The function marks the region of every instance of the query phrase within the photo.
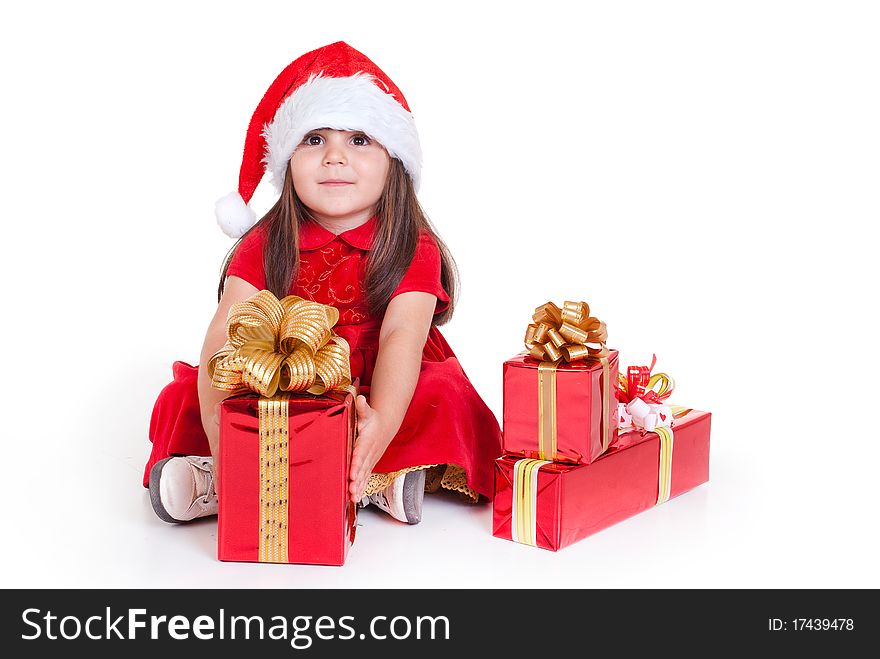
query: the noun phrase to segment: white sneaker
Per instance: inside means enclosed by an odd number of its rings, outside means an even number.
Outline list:
[[[364,497],[360,503],[361,507],[372,504],[383,510],[400,521],[410,524],[418,524],[421,519],[425,485],[425,470],[421,469],[397,476],[388,487],[374,494]]]
[[[153,509],[159,518],[169,523],[186,522],[201,517],[218,514],[218,499],[214,486],[213,457],[186,456],[166,458],[160,461],[151,468],[149,483],[150,496]]]

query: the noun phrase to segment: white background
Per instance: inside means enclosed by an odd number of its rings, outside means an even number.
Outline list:
[[[263,586],[268,587],[452,586],[709,587],[878,587],[877,267],[880,155],[879,15],[871,2],[464,3],[363,2],[127,3],[17,3],[4,10],[0,50],[3,63],[2,156],[3,387],[0,582],[5,587]],[[221,260],[232,244],[214,224],[213,202],[235,188],[247,123],[269,83],[298,54],[341,39],[371,57],[401,87],[416,117],[425,156],[421,201],[457,260],[463,284],[460,306],[444,332],[486,403],[501,416],[501,362],[518,352],[532,308],[548,300],[584,299],[606,323],[624,364],[657,362],[679,384],[673,401],[713,411],[710,483],[554,554],[491,537],[491,506],[469,507],[445,497],[426,497],[423,523],[412,528],[366,510],[348,563],[341,568],[220,563],[216,558],[216,522],[170,526],[155,518],[139,479],[149,452],[147,431],[152,405],[177,359],[195,362],[214,309]],[[274,201],[267,179],[252,202],[259,215]]]

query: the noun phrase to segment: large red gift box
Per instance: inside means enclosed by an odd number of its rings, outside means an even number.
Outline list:
[[[674,422],[671,443],[661,450],[660,430],[642,435],[639,430],[621,434],[610,450],[590,465],[554,463],[504,456],[496,460],[495,495],[493,506],[493,536],[555,551],[647,509],[665,499],[674,497],[709,480],[709,442],[711,413],[692,410]],[[664,464],[668,465],[671,458],[671,479],[661,491],[661,473]]]
[[[522,354],[503,362],[503,454],[565,462],[588,464],[594,461],[608,448],[616,436],[618,424],[616,390],[618,379],[618,351],[610,350],[607,357],[608,371],[607,376],[600,360],[585,360],[555,365]],[[606,424],[603,432],[603,406]]]
[[[280,445],[266,424],[274,418],[265,413],[261,432],[260,397],[250,394],[228,398],[222,402],[220,412],[220,434],[218,558],[225,561],[236,561],[343,565],[355,535],[356,509],[348,495],[350,461],[355,429],[354,397],[351,393],[335,391],[321,395],[295,394],[287,399],[287,446]],[[264,435],[275,438],[271,443],[260,438]],[[279,426],[279,413],[276,408],[274,422]]]

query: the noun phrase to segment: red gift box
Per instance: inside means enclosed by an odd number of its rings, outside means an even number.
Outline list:
[[[354,396],[348,392],[329,392],[323,395],[298,394],[289,396],[286,417],[277,406],[272,413],[260,409],[261,401],[275,401],[281,398],[264,399],[252,394],[228,398],[222,402],[220,412],[220,436],[218,558],[224,561],[236,561],[343,565],[355,536],[356,510],[348,495],[350,460],[355,429]],[[287,419],[287,442],[279,440],[278,429],[282,415]]]
[[[521,354],[503,363],[503,452],[508,455],[584,464],[593,462],[608,449],[615,438],[618,425],[616,391],[618,376],[618,351],[610,350],[607,357],[608,375],[599,360],[585,360],[555,365]],[[606,426],[603,433],[603,404]]]
[[[709,442],[711,413],[692,410],[675,422],[670,443],[658,433],[666,434],[664,429],[642,435],[639,431],[622,434],[609,451],[590,465],[554,463],[504,456],[496,460],[495,495],[493,506],[493,536],[555,551],[651,507],[663,500],[677,496],[709,480]],[[671,468],[661,476],[664,464]]]

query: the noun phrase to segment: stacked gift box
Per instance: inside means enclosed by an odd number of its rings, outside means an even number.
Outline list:
[[[710,414],[667,404],[675,385],[665,373],[653,373],[654,364],[627,368],[625,376],[619,373],[619,352],[606,347],[607,331],[604,323],[592,316],[586,302],[565,302],[562,308],[550,302],[538,307],[524,337],[527,351],[503,363],[503,455],[496,462],[493,532],[494,536],[555,551],[708,481]]]

